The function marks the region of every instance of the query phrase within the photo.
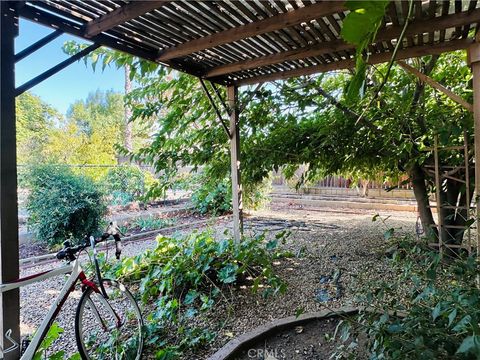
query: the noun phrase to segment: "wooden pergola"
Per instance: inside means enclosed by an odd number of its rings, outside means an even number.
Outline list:
[[[242,203],[240,175],[240,159],[238,88],[242,86],[353,67],[354,46],[343,41],[340,35],[343,20],[348,13],[343,1],[293,0],[207,1],[46,0],[42,1],[1,1],[0,82],[0,282],[19,278],[18,243],[15,120],[15,97],[39,83],[100,46],[104,46],[164,65],[200,78],[203,86],[207,91],[206,80],[212,84],[213,94],[207,92],[208,98],[220,97],[221,93],[216,86],[226,86],[228,99],[219,99],[229,117],[229,124],[220,119],[230,138],[234,220],[234,237],[239,240],[241,231]],[[475,39],[480,21],[480,5],[475,1],[414,1],[414,10],[396,56],[397,60],[441,53],[468,48],[474,76],[474,99],[475,133],[480,133],[480,47]],[[15,89],[15,63],[64,33],[71,34],[92,42],[92,45]],[[407,18],[409,3],[405,1],[394,1],[389,4],[383,24],[375,40],[368,48],[370,64],[390,61]],[[53,28],[52,33],[17,54],[14,49],[14,40],[18,33],[19,17]],[[10,291],[1,297],[0,334],[11,328],[15,339],[19,339],[19,291]],[[455,94],[429,79],[422,79],[454,99]],[[476,191],[480,193],[480,166],[476,166]],[[5,355],[5,359],[15,359],[20,356],[14,351]],[[480,153],[480,141],[475,141],[476,154]],[[463,106],[472,109],[472,105],[464,102]],[[5,339],[1,336],[0,346]]]

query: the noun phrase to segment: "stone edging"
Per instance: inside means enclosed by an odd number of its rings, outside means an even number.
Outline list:
[[[296,316],[292,316],[281,319],[275,320],[267,324],[262,325],[247,333],[241,335],[230,341],[207,360],[227,360],[256,341],[278,331],[296,326],[301,325],[316,319],[322,319],[337,316],[345,316],[355,314],[362,310],[367,310],[363,307],[358,307],[344,306],[334,311],[332,310],[325,310],[311,313],[303,314],[297,317]]]

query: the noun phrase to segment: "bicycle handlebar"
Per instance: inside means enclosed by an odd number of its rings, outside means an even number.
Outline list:
[[[56,256],[58,260],[62,260],[75,261],[75,255],[86,248],[92,245],[94,246],[99,243],[107,240],[110,236],[114,237],[116,250],[115,254],[117,259],[119,259],[122,251],[121,239],[119,234],[121,233],[117,226],[111,221],[105,233],[103,233],[100,237],[95,239],[94,244],[90,244],[89,237],[87,236],[83,244],[72,247],[69,241],[65,241],[63,244],[64,248],[57,253]]]

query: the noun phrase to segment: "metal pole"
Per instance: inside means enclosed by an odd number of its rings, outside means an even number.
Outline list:
[[[230,142],[231,166],[232,194],[233,218],[233,226],[234,238],[237,243],[240,242],[243,231],[243,215],[242,192],[240,173],[240,141],[238,123],[239,119],[238,98],[238,88],[235,86],[230,86],[227,88],[228,100],[228,104],[230,108],[230,133],[231,137]]]
[[[17,33],[16,14],[12,9],[16,3],[0,1],[0,8],[0,108],[0,282],[12,281],[19,278],[19,258],[17,200],[16,148],[15,107],[14,39]],[[0,294],[0,344],[3,349],[11,347],[12,343],[5,339],[5,333],[11,330],[11,336],[16,342],[20,343],[19,316],[19,289]],[[20,358],[18,347],[3,356],[7,360]]]

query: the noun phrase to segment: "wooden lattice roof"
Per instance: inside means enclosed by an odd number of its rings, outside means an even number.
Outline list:
[[[83,1],[46,0],[42,1],[28,1],[18,9],[20,16],[115,49],[127,52],[218,83],[243,85],[338,69],[351,68],[353,64],[354,47],[341,39],[340,32],[343,20],[348,13],[342,1],[288,0],[212,1],[150,1],[92,0]],[[443,52],[466,48],[472,41],[477,25],[480,21],[480,5],[475,1],[415,1],[413,18],[407,29],[406,34],[397,58],[406,58]],[[408,9],[408,1],[392,1],[389,6],[382,29],[378,33],[376,42],[369,47],[371,63],[385,62],[389,59],[402,29]]]

